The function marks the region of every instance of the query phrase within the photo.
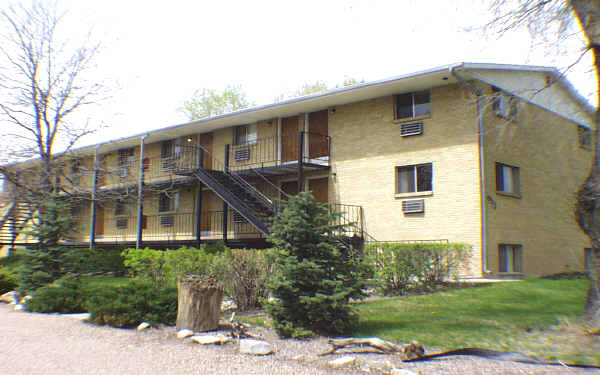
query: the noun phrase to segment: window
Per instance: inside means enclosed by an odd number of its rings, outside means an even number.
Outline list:
[[[578,134],[579,146],[586,149],[591,149],[592,147],[592,135],[591,130],[583,126],[578,126]]]
[[[521,195],[520,194],[520,177],[519,168],[500,163],[496,163],[496,191],[517,196]]]
[[[516,120],[518,112],[518,100],[509,94],[502,91],[496,87],[492,86],[493,96],[493,105],[494,113],[498,116],[510,120]]]
[[[396,168],[397,178],[397,183],[396,192],[397,194],[417,192],[423,192],[432,191],[432,163],[427,164],[398,167]]]
[[[124,200],[118,199],[115,203],[115,210],[114,215],[117,216],[123,216],[128,214],[129,212],[129,208],[128,203]]]
[[[499,244],[499,272],[516,272],[514,273],[522,272],[522,245]]]
[[[134,148],[129,148],[127,149],[123,149],[119,150],[119,156],[118,160],[119,168],[119,177],[124,178],[129,177],[129,172],[130,166],[132,166],[135,161],[134,156]]]
[[[178,194],[176,193],[161,193],[159,196],[159,204],[158,211],[161,212],[168,212],[175,211],[177,210],[178,198]]]
[[[74,185],[76,185],[80,184],[81,180],[82,171],[81,170],[81,162],[79,159],[75,159],[77,160],[72,161],[71,168],[71,180]]]
[[[414,92],[396,95],[395,110],[395,119],[407,119],[429,115],[430,113],[430,93],[428,89],[427,91]]]
[[[257,124],[251,124],[249,125],[244,125],[238,126],[234,128],[234,145],[239,145],[252,144],[257,142]]]

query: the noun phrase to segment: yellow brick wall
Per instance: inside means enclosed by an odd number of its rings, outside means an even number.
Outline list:
[[[464,273],[476,276],[481,275],[481,233],[479,169],[476,107],[473,97],[463,88],[456,85],[431,89],[431,116],[424,120],[424,134],[405,138],[400,137],[400,124],[394,122],[394,104],[392,96],[341,106],[329,111],[329,133],[332,138],[332,174],[330,192],[338,203],[363,205],[367,232],[379,240],[427,240],[446,239],[452,242],[462,242],[474,245],[471,261]],[[395,197],[395,168],[414,164],[433,163],[433,195],[418,197],[425,199],[425,214],[402,214],[402,199]]]
[[[522,272],[528,275],[538,275],[577,270],[581,272],[584,268],[583,249],[590,246],[587,238],[580,230],[574,220],[574,194],[583,182],[589,171],[593,151],[579,147],[576,125],[534,105],[520,103],[517,121],[507,121],[494,114],[492,104],[485,105],[485,129],[484,144],[487,212],[488,269],[496,276],[499,270],[498,244],[522,244]],[[496,162],[520,167],[520,198],[502,195],[496,192]]]

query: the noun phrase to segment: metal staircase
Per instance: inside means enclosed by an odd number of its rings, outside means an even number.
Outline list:
[[[184,151],[177,162],[176,174],[195,177],[212,190],[232,208],[265,235],[270,234],[270,226],[274,217],[279,213],[280,207],[278,197],[290,197],[255,169],[245,170],[243,174],[239,172],[229,170],[227,160],[223,163],[200,145],[183,145]],[[344,229],[336,236],[341,246],[349,251],[353,249],[361,250],[366,238],[373,242],[374,238],[363,230],[362,207],[337,204],[329,207],[337,217],[336,222],[331,224],[338,225]],[[268,196],[253,185],[256,181],[260,181],[265,185],[269,185],[272,194]],[[204,168],[203,158],[211,158],[212,169]],[[349,208],[356,208],[361,212],[357,215]]]
[[[229,170],[227,164],[220,161],[199,145],[193,146],[185,145],[183,155],[177,162],[176,173],[180,175],[193,176],[210,188],[232,208],[265,235],[269,235],[269,229],[272,219],[276,214],[279,206],[275,197],[268,197],[252,185],[248,178]],[[256,170],[246,171],[271,184],[281,195],[287,195],[276,187]],[[204,157],[211,157],[213,170],[202,167]]]
[[[0,219],[0,244],[14,246],[17,238],[21,232],[32,218],[33,213],[29,204],[22,202],[17,203],[11,203],[4,214]]]

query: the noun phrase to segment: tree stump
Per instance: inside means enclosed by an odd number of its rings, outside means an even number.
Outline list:
[[[204,331],[217,330],[220,312],[220,308],[223,296],[223,288],[216,280],[193,275],[188,275],[179,281],[178,286],[178,311],[176,325],[178,330],[185,329],[189,329],[193,331]]]

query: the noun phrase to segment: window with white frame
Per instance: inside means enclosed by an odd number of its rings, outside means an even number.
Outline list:
[[[433,190],[432,177],[432,166],[431,162],[426,164],[414,165],[408,166],[396,167],[396,194],[419,192],[427,192]]]
[[[509,273],[511,272],[518,273],[522,272],[522,246],[513,244],[499,244],[499,272],[504,273]]]
[[[520,171],[518,167],[508,165],[501,163],[496,163],[496,190],[500,192],[517,196],[521,195],[520,194]]]
[[[395,119],[410,119],[425,116],[430,114],[430,90],[424,90],[426,91],[413,92],[395,95]]]
[[[251,124],[247,125],[236,126],[234,129],[234,145],[239,145],[252,144],[257,142],[258,136],[257,128],[257,124]]]
[[[158,210],[160,212],[168,212],[177,211],[178,201],[179,196],[178,193],[170,193],[164,192],[159,195]]]

